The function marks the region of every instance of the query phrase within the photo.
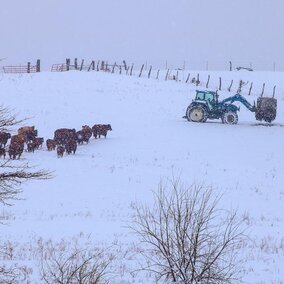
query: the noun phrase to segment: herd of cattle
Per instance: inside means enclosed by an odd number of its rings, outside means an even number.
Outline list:
[[[77,131],[74,129],[63,128],[57,129],[54,133],[53,139],[46,139],[46,146],[48,151],[56,150],[58,157],[63,157],[64,153],[71,154],[71,153],[75,154],[78,144],[88,143],[90,139],[93,135],[95,139],[100,138],[103,136],[106,138],[108,131],[112,130],[111,125],[109,124],[95,124],[92,128],[87,125],[82,126],[81,130]],[[44,142],[44,138],[38,136],[38,132],[34,126],[26,126],[18,129],[18,134],[12,136],[9,132],[0,131],[0,157],[6,157],[6,151],[8,154],[10,159],[20,159],[26,144],[26,150],[29,152],[33,152],[37,149],[41,148]],[[9,139],[11,139],[9,146],[6,147]]]

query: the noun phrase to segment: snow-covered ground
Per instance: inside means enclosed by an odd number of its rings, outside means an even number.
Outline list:
[[[161,74],[159,80],[99,72],[79,72],[72,71],[63,73],[44,72],[36,74],[16,75],[0,74],[1,103],[12,108],[20,118],[31,117],[26,124],[37,126],[39,137],[52,138],[55,130],[63,127],[80,129],[84,124],[110,123],[113,129],[106,138],[96,139],[92,137],[90,143],[78,146],[76,154],[57,158],[56,153],[47,151],[45,146],[34,153],[25,152],[18,163],[27,163],[53,172],[53,179],[29,182],[23,185],[22,200],[16,201],[12,207],[1,207],[1,214],[7,216],[7,225],[1,226],[1,242],[13,241],[19,251],[29,244],[33,248],[39,239],[56,241],[89,238],[95,243],[108,245],[118,241],[125,250],[135,238],[126,227],[131,221],[133,201],[150,203],[161,179],[180,177],[185,184],[203,183],[222,193],[220,208],[236,209],[249,226],[247,233],[252,241],[240,252],[246,260],[243,283],[282,283],[284,276],[284,219],[283,215],[284,195],[284,73],[266,72],[199,72],[203,90],[210,73],[209,89],[216,90],[219,86],[219,77],[222,77],[222,89],[219,93],[221,99],[234,94],[240,79],[247,83],[242,94],[251,102],[262,92],[262,84],[266,82],[265,95],[271,95],[275,84],[278,103],[277,119],[269,126],[257,123],[252,112],[241,106],[238,125],[225,125],[218,121],[209,121],[205,124],[191,123],[182,118],[195,93],[196,85],[184,82],[189,72],[179,73],[181,82],[165,81]],[[30,253],[15,253],[14,259],[33,266],[35,275],[37,268]],[[128,279],[126,275],[121,275],[116,284]],[[247,93],[251,82],[253,82],[252,94],[248,97]],[[231,93],[225,90],[234,79]],[[133,278],[131,284],[142,280]],[[136,266],[128,260],[129,266]],[[150,283],[145,278],[143,283]]]

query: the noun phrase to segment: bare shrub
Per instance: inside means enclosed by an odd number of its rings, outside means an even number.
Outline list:
[[[0,162],[0,203],[7,205],[12,205],[8,202],[17,199],[17,196],[20,192],[20,187],[23,182],[34,179],[46,179],[51,177],[50,173],[45,170],[35,170],[27,164],[19,164],[14,161],[9,160]],[[16,115],[12,114],[10,109],[0,105],[0,131],[6,131],[24,121],[28,119],[17,120]]]
[[[143,244],[143,249],[141,252],[145,259],[147,264],[142,267],[142,270],[155,274],[156,282],[169,283],[181,283],[185,284],[194,283],[236,283],[239,278],[239,268],[237,261],[237,251],[244,239],[243,229],[241,221],[237,220],[236,212],[228,212],[217,208],[220,196],[213,196],[213,190],[202,185],[193,185],[189,187],[180,184],[180,180],[174,180],[167,184],[160,183],[158,191],[154,195],[154,206],[145,206],[137,203],[134,205],[135,215],[131,229],[136,233]]]
[[[0,283],[11,284],[16,284],[18,283],[19,275],[18,269],[14,268],[8,268],[4,266],[1,266],[0,269]]]
[[[10,160],[4,162],[0,162],[0,203],[7,205],[11,205],[10,200],[16,200],[18,195],[21,191],[20,185],[24,182],[35,179],[49,179],[51,176],[49,172],[45,170],[35,170],[27,164],[21,164],[19,165],[15,164]]]
[[[20,164],[14,161],[8,160],[6,161],[0,162],[0,202],[3,205],[11,205],[11,201],[18,199],[18,196],[21,191],[21,187],[22,183],[30,180],[37,179],[47,179],[51,177],[50,173],[45,170],[35,170],[27,164]],[[21,277],[25,274],[23,268],[14,267],[9,269],[2,264],[0,266],[0,283],[19,283]],[[11,114],[10,109],[3,107],[5,106],[0,105],[0,131],[8,131],[12,127],[27,119],[17,120],[15,115]],[[0,223],[3,224],[2,220]],[[11,255],[13,252],[11,250]]]
[[[77,248],[70,249],[65,247],[64,249],[50,248],[44,251],[42,255],[40,272],[43,282],[49,284],[87,284],[94,284],[109,283],[107,277],[109,273],[108,268],[112,261],[112,256],[107,254],[104,250],[100,249],[92,250],[81,250]]]

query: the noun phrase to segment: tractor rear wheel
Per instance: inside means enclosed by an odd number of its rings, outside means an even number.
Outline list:
[[[208,115],[206,108],[201,105],[197,106],[190,106],[188,107],[186,112],[186,116],[188,120],[188,121],[197,122],[206,122]]]
[[[238,116],[236,112],[232,111],[228,111],[224,113],[222,118],[222,122],[228,124],[237,124],[238,122]]]

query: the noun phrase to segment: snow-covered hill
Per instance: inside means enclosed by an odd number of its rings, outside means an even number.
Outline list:
[[[106,138],[96,139],[92,137],[90,143],[78,146],[76,154],[57,158],[56,153],[47,151],[45,146],[34,153],[25,152],[18,163],[25,163],[52,171],[54,177],[49,180],[31,182],[23,185],[22,200],[16,201],[12,207],[2,207],[0,212],[8,218],[8,225],[1,226],[1,243],[9,241],[17,243],[19,251],[28,244],[36,243],[39,239],[57,241],[88,236],[95,243],[111,244],[117,240],[125,250],[134,237],[126,227],[131,220],[132,213],[131,206],[133,202],[152,202],[152,191],[156,190],[161,179],[180,177],[183,182],[190,184],[194,182],[207,184],[223,194],[220,206],[226,209],[236,208],[249,226],[248,234],[252,242],[241,252],[247,260],[244,283],[280,283],[284,278],[284,219],[283,215],[284,195],[284,105],[284,73],[229,72],[217,73],[211,72],[210,88],[214,90],[219,86],[219,77],[222,77],[223,91],[219,92],[221,98],[232,95],[225,90],[233,78],[234,82],[232,90],[236,90],[239,79],[248,82],[243,93],[245,95],[252,81],[254,86],[251,96],[246,98],[252,103],[261,92],[262,84],[266,83],[267,95],[271,95],[274,84],[278,101],[278,116],[271,126],[261,125],[254,119],[254,114],[241,106],[238,125],[225,125],[218,121],[210,121],[204,124],[190,123],[182,118],[197,86],[189,83],[142,78],[98,72],[91,73],[70,71],[65,73],[45,73],[21,75],[0,74],[1,103],[12,108],[20,118],[29,117],[28,124],[37,126],[39,137],[52,138],[55,130],[64,127],[80,129],[84,124],[110,123],[113,129]],[[15,259],[34,266],[31,255],[27,251],[20,256],[15,254]],[[201,71],[200,76],[204,88],[208,73]],[[184,72],[183,81],[188,76]]]

